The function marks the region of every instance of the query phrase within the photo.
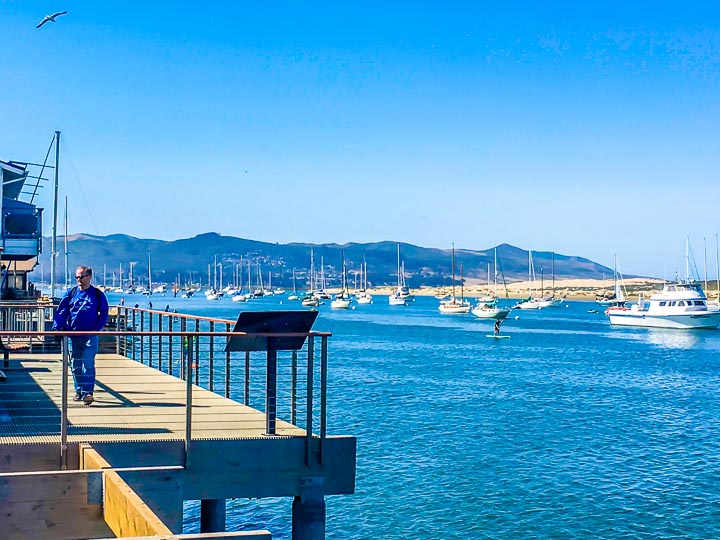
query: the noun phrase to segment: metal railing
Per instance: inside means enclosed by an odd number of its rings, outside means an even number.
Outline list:
[[[25,339],[31,342],[54,343],[61,339],[62,375],[60,443],[61,465],[67,464],[69,337],[75,335],[99,335],[101,352],[112,351],[185,381],[185,466],[190,466],[192,433],[192,387],[199,386],[262,411],[266,417],[265,436],[277,436],[278,409],[284,410],[289,423],[306,431],[306,463],[312,463],[313,438],[319,438],[319,462],[323,465],[327,424],[328,339],[332,334],[323,332],[293,333],[265,333],[241,334],[249,338],[303,338],[304,344],[300,350],[278,351],[269,348],[261,353],[231,352],[226,347],[228,339],[239,334],[232,332],[234,321],[119,306],[110,331],[94,332],[50,332],[37,328],[41,319],[47,322],[47,307],[36,308],[38,314],[33,329],[12,327],[0,328],[0,337],[3,341]],[[23,320],[23,316],[8,315],[7,320]],[[319,434],[314,433],[316,417],[319,424]],[[264,403],[264,409],[258,409],[257,403]],[[305,399],[300,398],[304,385]],[[256,368],[264,361],[264,369]],[[14,355],[14,359],[21,359],[21,354]],[[319,391],[319,405],[315,400]],[[315,361],[319,351],[320,362]]]

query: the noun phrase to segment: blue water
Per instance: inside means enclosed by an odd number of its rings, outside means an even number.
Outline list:
[[[314,329],[333,332],[330,343],[329,434],[351,434],[358,438],[356,494],[327,497],[327,539],[350,539],[687,538],[720,539],[720,332],[612,328],[602,313],[588,314],[594,303],[569,301],[566,307],[533,312],[513,311],[501,330],[511,339],[486,339],[493,325],[472,316],[439,315],[435,298],[421,298],[407,307],[389,307],[384,296],[375,304],[348,311],[333,311],[323,305]],[[271,529],[274,538],[290,538],[291,511],[289,498],[257,501],[229,500],[228,527]],[[224,300],[210,303],[203,298],[184,299],[152,298],[156,309],[168,304],[177,311],[234,319],[239,311],[297,307],[274,297],[240,305]],[[197,508],[188,504],[187,530],[197,530]],[[145,307],[148,300],[129,296],[125,302]]]

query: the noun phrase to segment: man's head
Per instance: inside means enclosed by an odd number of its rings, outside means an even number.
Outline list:
[[[76,268],[75,275],[76,280],[81,290],[86,290],[90,286],[90,282],[92,277],[92,269],[87,266],[80,266]]]

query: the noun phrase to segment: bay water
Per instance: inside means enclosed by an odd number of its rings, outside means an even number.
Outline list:
[[[314,330],[333,332],[329,352],[328,434],[349,434],[358,438],[356,494],[327,497],[327,539],[698,538],[720,538],[720,332],[613,328],[594,302],[569,301],[561,307],[532,311],[513,310],[501,329],[510,339],[491,339],[492,323],[467,315],[440,315],[435,298],[421,296],[406,306],[390,307],[385,296],[350,310],[334,310],[322,305]],[[291,499],[228,500],[228,530],[268,528],[277,539],[291,538]],[[239,303],[206,300],[203,296],[184,299],[153,295],[154,308],[235,320],[239,312],[299,308],[299,304],[277,296]],[[199,530],[197,502],[186,503],[186,533]],[[147,297],[125,296],[125,304],[147,307]],[[110,295],[110,303],[119,301],[120,295]]]

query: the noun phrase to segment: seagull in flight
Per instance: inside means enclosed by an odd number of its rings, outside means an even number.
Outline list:
[[[57,12],[51,15],[46,15],[42,21],[36,26],[36,29],[38,29],[48,22],[55,22],[57,17],[62,15],[67,14],[67,11],[63,11],[61,12]]]

